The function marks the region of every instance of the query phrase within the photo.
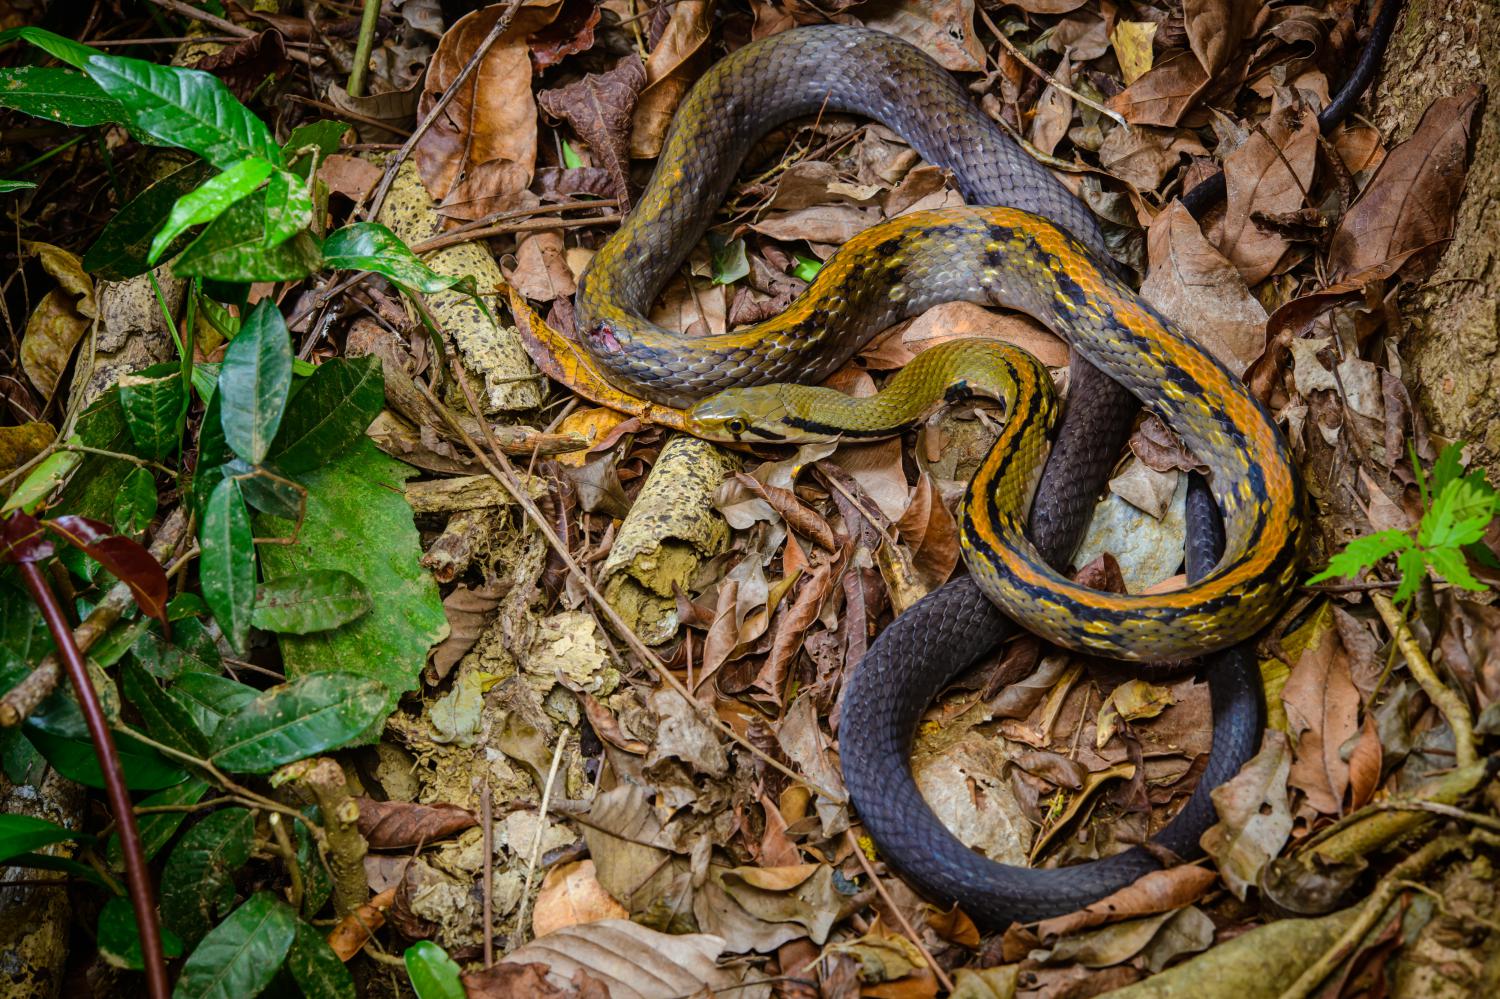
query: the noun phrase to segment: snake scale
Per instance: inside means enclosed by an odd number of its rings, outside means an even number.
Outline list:
[[[694,410],[699,431],[717,439],[877,435],[910,423],[915,404],[877,429],[869,412],[828,398],[805,405],[791,421],[782,396],[768,413],[766,383],[818,381],[841,365],[878,331],[937,302],[962,299],[1028,311],[1068,340],[1076,352],[1068,412],[1043,472],[1047,414],[1057,408],[1032,367],[992,352],[976,362],[993,377],[966,380],[946,371],[947,389],[1006,395],[1011,417],[961,508],[961,539],[970,573],[931,594],[885,630],[846,684],[839,734],[846,783],[862,820],[889,861],[925,893],[959,903],[986,924],[1035,919],[1090,903],[1159,865],[1143,848],[1057,871],[1009,867],[977,856],[943,828],[917,792],[905,759],[919,714],[948,681],[1007,634],[1010,619],[1069,648],[1135,660],[1181,659],[1224,649],[1210,673],[1215,719],[1214,752],[1191,800],[1154,840],[1166,852],[1188,855],[1213,812],[1206,791],[1231,775],[1259,741],[1260,713],[1253,657],[1235,645],[1267,623],[1286,597],[1299,557],[1301,489],[1272,418],[1225,367],[1137,297],[1108,264],[1103,237],[1088,210],[970,103],[960,84],[918,50],[890,34],[833,25],[796,29],[742,47],[708,71],[683,100],[642,199],[580,277],[576,308],[584,343],[615,385],[667,405],[686,406],[720,392]],[[657,327],[643,317],[705,230],[753,142],[778,124],[824,109],[878,119],[906,139],[925,159],[951,171],[965,199],[975,207],[905,215],[859,234],[827,263],[807,292],[778,317],[728,334],[693,338]],[[1210,470],[1210,484],[1190,490],[1189,586],[1150,597],[1089,591],[1052,567],[1065,564],[1134,410],[1121,385],[1173,426]]]

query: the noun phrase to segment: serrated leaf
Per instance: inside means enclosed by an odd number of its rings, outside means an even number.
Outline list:
[[[225,477],[214,489],[204,507],[203,521],[199,531],[202,554],[200,562],[200,581],[204,597],[230,644],[237,650],[244,651],[253,609],[256,579],[256,557],[248,514],[237,480]]]
[[[1423,515],[1418,532],[1418,540],[1424,546],[1430,548],[1450,548],[1475,543],[1482,539],[1489,524],[1495,515],[1497,500],[1496,493],[1483,482],[1466,479],[1450,480],[1437,492],[1430,509]]]
[[[160,812],[147,812],[138,816],[137,823],[144,859],[149,862],[164,848],[191,813],[184,811],[164,811]],[[167,788],[140,800],[139,804],[142,809],[160,806],[190,805],[199,802],[210,786],[200,778],[190,777],[180,784]],[[111,869],[124,870],[124,858],[118,835],[111,835],[106,844],[106,853]]]
[[[209,751],[209,739],[198,727],[190,713],[159,686],[155,678],[136,662],[127,662],[121,672],[122,693],[139,711],[149,733],[157,741],[186,753],[201,757]]]
[[[146,529],[157,512],[158,498],[154,477],[149,469],[139,466],[127,476],[115,501],[113,524],[117,532],[128,537],[139,537]]]
[[[318,930],[299,920],[296,925],[296,933],[286,960],[287,966],[303,995],[320,999],[355,999],[356,994],[355,984],[349,971]]]
[[[180,235],[190,228],[216,219],[233,204],[254,192],[277,169],[269,161],[258,157],[251,157],[232,164],[223,171],[177,199],[162,226],[153,238],[147,257],[148,263],[155,264]]]
[[[213,737],[224,720],[240,711],[260,696],[260,691],[230,678],[206,673],[183,674],[169,689],[168,694],[189,712],[198,728],[208,736]]]
[[[220,420],[226,442],[236,455],[253,465],[264,460],[279,429],[290,391],[292,375],[292,356],[289,335],[284,318],[271,300],[262,300],[244,321],[238,334],[227,348],[219,373]]]
[[[182,436],[188,404],[188,397],[179,366],[171,362],[152,366],[137,373],[121,375],[116,386],[126,424],[132,439],[143,456],[158,460],[176,452]]]
[[[1388,530],[1351,540],[1343,551],[1331,557],[1327,568],[1307,581],[1311,584],[1334,578],[1354,578],[1366,569],[1372,567],[1385,557],[1410,548],[1413,543],[1409,535],[1399,530]]]
[[[286,473],[295,475],[306,472],[339,458],[356,442],[379,413],[385,402],[383,372],[378,357],[368,356],[354,359],[330,359],[319,366],[292,402],[269,459]]]
[[[408,947],[404,954],[404,962],[414,991],[419,999],[465,999],[466,993],[461,980],[461,969],[440,945],[423,939]]]
[[[162,219],[181,196],[196,188],[214,175],[214,167],[201,159],[189,164],[150,185],[113,215],[83,257],[83,267],[98,278],[119,281],[145,273],[152,268],[147,260],[153,237]],[[169,256],[187,244],[185,235],[166,250]]]
[[[333,629],[356,619],[368,612],[371,605],[369,594],[355,577],[341,570],[315,570],[307,573],[268,580],[259,587],[252,624],[256,627],[279,633],[305,634]]]
[[[388,694],[383,684],[351,673],[317,672],[266,691],[220,725],[214,738],[217,748],[211,759],[219,768],[233,772],[265,773],[287,763],[347,744],[380,719]]]
[[[280,167],[284,159],[266,124],[241,104],[221,81],[208,72],[159,65],[134,58],[99,53],[91,55],[82,69],[107,93],[121,103],[130,117],[131,130],[150,135],[164,143],[190,150],[221,169],[247,157],[261,157]]]
[[[68,69],[29,66],[0,69],[0,107],[10,108],[32,116],[75,127],[85,127],[108,123],[124,123],[127,119],[124,107],[84,74]]]
[[[1398,588],[1393,596],[1394,600],[1400,604],[1415,594],[1426,574],[1426,562],[1424,554],[1419,548],[1411,547],[1397,555],[1397,568],[1401,578]]]
[[[274,978],[286,957],[296,933],[296,919],[290,908],[268,892],[261,891],[252,896],[206,936],[185,962],[173,993],[173,999],[241,999],[259,994]]]
[[[279,246],[298,232],[309,227],[313,218],[313,202],[306,185],[294,174],[285,170],[278,170],[271,176],[267,185],[266,200],[266,217],[263,240],[265,248],[269,249]]]
[[[27,815],[3,813],[0,817],[0,864],[22,854],[28,853],[52,844],[80,839],[82,834],[43,819]]]
[[[436,273],[420,260],[400,238],[383,224],[360,221],[329,233],[323,244],[324,263],[331,269],[369,271],[383,275],[399,285],[429,294],[450,288],[460,283],[460,278]]]
[[[135,971],[144,970],[143,954],[139,936],[139,928],[131,901],[121,896],[114,896],[107,901],[100,912],[97,931],[97,944],[100,956],[115,967]],[[167,928],[161,927],[161,942],[163,955],[168,958],[180,957],[183,952],[183,940]]]
[[[233,874],[248,862],[254,845],[254,817],[247,809],[227,808],[207,814],[188,830],[169,855],[161,877],[161,907],[163,922],[191,944],[201,939],[215,920],[233,904],[235,893]]]
[[[1435,548],[1425,552],[1427,564],[1441,577],[1452,584],[1471,591],[1482,591],[1486,589],[1485,585],[1475,579],[1468,569],[1463,552],[1455,548]]]
[[[183,277],[199,277],[206,280],[234,283],[298,280],[322,269],[323,260],[317,241],[305,230],[273,247],[267,248],[267,190],[263,188],[237,202],[206,227],[172,264],[173,273]]]

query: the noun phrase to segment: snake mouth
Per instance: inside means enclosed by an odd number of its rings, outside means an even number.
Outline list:
[[[591,346],[597,351],[610,354],[617,354],[622,352],[624,348],[617,335],[614,327],[608,320],[602,320],[589,329],[585,335]]]

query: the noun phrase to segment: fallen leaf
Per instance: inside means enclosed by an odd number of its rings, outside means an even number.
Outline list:
[[[533,61],[538,72],[561,62],[568,56],[589,50],[595,44],[595,32],[603,12],[603,6],[588,2],[578,2],[564,3],[563,9],[557,20],[532,34],[528,41]]]
[[[35,457],[55,439],[56,431],[49,423],[33,421],[21,425],[0,427],[0,475],[4,475]]]
[[[664,138],[681,99],[693,82],[707,53],[707,43],[710,36],[712,3],[707,0],[680,0],[672,6],[668,23],[646,59],[646,86],[641,90],[635,111],[630,143],[630,156],[636,158],[652,158],[658,155]]]
[[[1148,873],[1129,885],[1078,911],[1043,921],[1036,926],[1036,933],[1045,940],[1117,920],[1174,910],[1198,901],[1217,881],[1217,875],[1208,868],[1186,864]]]
[[[956,905],[945,911],[928,911],[927,916],[927,923],[939,936],[948,941],[972,949],[977,948],[981,941],[980,933],[973,920]]]
[[[1290,744],[1284,733],[1269,728],[1263,736],[1261,750],[1233,778],[1211,792],[1219,820],[1202,834],[1200,842],[1206,853],[1214,860],[1225,883],[1238,898],[1245,899],[1248,889],[1256,884],[1261,869],[1278,854],[1290,835],[1293,823],[1288,801],[1287,783],[1291,764]]]
[[[1262,7],[1262,0],[1184,0],[1183,17],[1190,48],[1209,77],[1216,77],[1236,53]]]
[[[867,26],[901,37],[922,49],[942,66],[953,72],[981,72],[985,67],[985,51],[974,29],[974,0],[870,0],[859,6],[858,17]]]
[[[341,961],[347,962],[360,952],[373,935],[385,924],[387,914],[394,902],[398,889],[393,887],[379,893],[340,921],[328,934],[327,943]]]
[[[1305,108],[1285,108],[1273,111],[1245,142],[1225,158],[1226,210],[1219,249],[1238,268],[1246,286],[1255,285],[1272,273],[1289,244],[1280,234],[1259,229],[1251,219],[1252,212],[1289,213],[1301,208],[1312,182],[1317,153],[1319,131],[1315,114]]]
[[[1203,155],[1206,151],[1194,132],[1186,129],[1162,129],[1141,125],[1129,129],[1115,128],[1108,133],[1098,150],[1101,165],[1114,176],[1142,191],[1156,190],[1169,173],[1176,168],[1184,155]]]
[[[1295,756],[1288,782],[1306,792],[1310,806],[1329,816],[1341,814],[1344,795],[1349,783],[1349,765],[1341,756],[1342,745],[1358,731],[1359,695],[1351,677],[1346,656],[1336,630],[1330,626],[1298,657],[1282,694],[1295,746]]]
[[[932,307],[914,319],[901,336],[901,341],[913,355],[947,340],[977,337],[999,339],[1027,350],[1049,368],[1064,367],[1068,362],[1068,346],[1065,342],[1035,320],[1021,314],[996,312],[968,302],[950,302]]]
[[[1158,27],[1157,22],[1121,20],[1117,23],[1110,37],[1126,86],[1131,85],[1151,69],[1153,61],[1153,43]]]
[[[1350,809],[1359,809],[1369,802],[1379,787],[1383,763],[1383,752],[1374,712],[1367,712],[1359,739],[1349,757]]]
[[[430,805],[413,802],[383,801],[361,797],[354,800],[359,804],[358,830],[372,849],[404,849],[448,838],[478,825],[478,817],[463,807],[446,803]]]
[[[583,971],[603,982],[611,999],[660,999],[664,996],[695,995],[705,988],[724,991],[738,984],[744,974],[716,964],[725,944],[722,938],[705,934],[665,934],[625,920],[605,920],[577,926],[564,927],[513,951],[501,963],[512,964],[540,963],[549,969],[548,981],[562,988],[577,971]]]
[[[1180,51],[1156,65],[1109,101],[1109,106],[1124,116],[1130,124],[1177,126],[1208,79],[1198,61],[1188,51]]]
[[[466,999],[563,999],[567,999],[572,993],[548,980],[548,965],[540,963],[516,963],[505,961],[486,968],[462,973],[462,985]]]
[[[537,897],[532,919],[533,937],[540,937],[565,927],[613,919],[628,919],[629,912],[603,889],[597,879],[593,859],[584,859],[555,867],[548,871]]]
[[[1156,717],[1176,701],[1170,688],[1149,683],[1138,678],[1133,678],[1117,686],[1106,699],[1099,712],[1097,721],[1096,748],[1102,749],[1117,730],[1121,721],[1131,721]]]
[[[516,290],[530,299],[544,303],[572,295],[576,289],[576,281],[567,261],[562,231],[550,229],[521,235],[518,241],[514,266],[505,273],[505,278]]]
[[[281,33],[275,30],[265,30],[228,45],[197,60],[191,68],[213,74],[241,101],[249,102],[253,94],[267,84],[267,77],[294,68],[287,62],[285,43]]]
[[[1049,83],[1038,100],[1031,124],[1030,142],[1049,156],[1054,153],[1059,142],[1066,136],[1071,124],[1074,103],[1071,94],[1059,86]],[[1065,87],[1072,84],[1072,62],[1067,53],[1053,72],[1053,78]]]
[[[58,287],[47,292],[28,318],[20,349],[21,367],[45,402],[51,399],[79,341],[99,314],[92,279],[83,269],[81,261],[75,254],[47,243],[29,242],[24,245],[27,252],[38,257],[45,271],[58,282]]]
[[[362,157],[343,154],[331,154],[322,160],[318,169],[318,178],[326,184],[331,192],[341,194],[353,201],[362,202],[374,189],[384,173],[380,168]]]
[[[621,201],[619,211],[624,214],[630,207],[629,174],[629,148],[632,125],[639,95],[647,80],[647,70],[634,55],[628,55],[606,73],[587,73],[581,80],[538,93],[538,102],[549,115],[566,120],[589,147],[596,167],[603,168],[609,178],[612,195]]]

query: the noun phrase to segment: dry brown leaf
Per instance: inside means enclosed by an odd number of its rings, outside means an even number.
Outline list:
[[[680,0],[671,7],[670,20],[645,61],[647,84],[640,93],[635,111],[630,143],[630,156],[637,158],[653,158],[658,154],[670,123],[680,101],[695,79],[707,54],[707,42],[710,36],[712,3],[707,0]]]
[[[1218,817],[1217,823],[1204,832],[1199,843],[1214,860],[1224,881],[1239,899],[1244,899],[1248,889],[1256,884],[1261,869],[1280,852],[1292,829],[1287,787],[1291,756],[1289,743],[1285,733],[1270,728],[1264,734],[1260,751],[1236,776],[1211,792]]]
[[[1301,208],[1313,179],[1319,134],[1316,116],[1306,108],[1276,110],[1236,149],[1226,157],[1224,167],[1227,191],[1224,229],[1219,248],[1239,270],[1246,284],[1252,287],[1272,273],[1289,243],[1280,235],[1257,228],[1251,217],[1252,213],[1289,213]]]
[[[1297,739],[1295,758],[1287,782],[1305,792],[1311,806],[1323,814],[1339,815],[1349,780],[1349,764],[1341,758],[1341,746],[1358,731],[1359,695],[1351,677],[1345,652],[1335,629],[1330,626],[1300,655],[1281,694],[1293,736]]]
[[[1186,129],[1160,129],[1147,126],[1137,126],[1130,129],[1116,128],[1108,133],[1098,149],[1101,165],[1113,175],[1142,191],[1156,190],[1168,174],[1175,169],[1184,154],[1203,155],[1206,151],[1194,132]]]
[[[357,202],[362,202],[375,188],[383,174],[381,169],[362,157],[343,154],[331,154],[319,163],[318,178],[326,184],[331,192],[337,193]]]
[[[1154,414],[1147,414],[1128,441],[1131,451],[1148,466],[1157,471],[1173,470],[1207,472],[1208,468],[1189,451],[1177,434]]]
[[[828,563],[818,563],[810,576],[804,575],[792,604],[783,612],[778,620],[770,651],[764,664],[753,682],[753,686],[769,695],[777,706],[781,705],[786,685],[786,680],[809,629],[819,618],[825,601],[831,591],[834,579]]]
[[[940,343],[955,339],[978,337],[998,339],[1023,348],[1035,356],[1047,367],[1056,368],[1068,364],[1068,346],[1064,341],[1034,319],[1020,314],[995,312],[967,302],[952,302],[937,305],[918,316],[901,335],[901,342],[909,349],[912,356]]]
[[[827,551],[835,551],[836,541],[832,528],[822,516],[799,499],[793,491],[764,483],[743,471],[735,473],[735,480],[752,493],[764,499],[786,522],[788,526]]]
[[[540,937],[565,927],[611,919],[628,919],[629,913],[598,884],[593,859],[584,859],[555,867],[548,871],[536,900],[532,923],[533,937]]]
[[[544,303],[572,295],[576,289],[576,281],[567,261],[562,231],[550,229],[523,235],[518,242],[514,266],[505,273],[506,280],[518,291],[529,299]]]
[[[946,582],[956,567],[960,556],[957,522],[947,507],[930,474],[924,471],[920,475],[907,508],[895,526],[911,550],[912,568],[928,592]]]
[[[1450,238],[1465,182],[1469,136],[1483,91],[1475,84],[1456,95],[1437,100],[1427,109],[1411,138],[1391,150],[1351,209],[1345,214],[1331,240],[1329,256],[1330,276],[1333,282]]]
[[[1248,30],[1254,22],[1262,5],[1261,0],[1184,0],[1183,15],[1190,48],[1207,74],[1212,77],[1218,74],[1236,53]]]
[[[1109,101],[1109,106],[1124,116],[1132,124],[1177,126],[1208,79],[1198,61],[1188,51],[1179,51],[1162,61]]]
[[[361,797],[355,799],[359,805],[358,828],[373,849],[404,849],[450,837],[478,825],[478,819],[468,810],[452,804],[440,803],[431,805],[397,801],[382,801]]]
[[[1154,220],[1148,232],[1149,271],[1141,290],[1142,296],[1239,375],[1247,366],[1265,351],[1267,311],[1253,295],[1238,269],[1205,238],[1196,221],[1181,202],[1176,200]]]
[[[640,93],[646,82],[646,69],[634,55],[628,55],[609,71],[600,74],[588,73],[581,80],[539,93],[538,102],[549,115],[566,120],[588,145],[592,154],[594,166],[606,170],[614,197],[621,199],[620,212],[628,211],[630,204],[629,175],[629,149],[632,124]]]
[[[831,204],[820,204],[797,210],[771,215],[751,224],[749,229],[778,240],[804,240],[817,244],[841,245],[863,230],[881,221],[880,213],[872,209],[862,209],[851,205]]]
[[[444,610],[449,626],[449,635],[431,651],[429,681],[440,682],[474,645],[490,621],[493,613],[505,591],[503,587],[489,585],[473,588],[461,583],[443,599]]]
[[[80,315],[72,298],[65,290],[58,288],[50,291],[44,296],[28,318],[20,350],[22,366],[36,391],[45,400],[51,399],[68,364],[74,349],[90,325],[90,320]]]
[[[589,50],[595,44],[595,31],[603,12],[603,6],[587,2],[564,3],[562,12],[555,21],[531,35],[529,42],[532,58],[538,71],[544,70],[561,62],[568,56]]]
[[[373,935],[385,924],[386,914],[393,904],[398,888],[392,887],[372,897],[369,902],[358,907],[356,911],[345,917],[331,930],[326,939],[329,946],[342,961],[347,962],[361,950]]]
[[[603,982],[611,999],[659,999],[663,996],[694,995],[703,989],[722,990],[738,984],[742,975],[715,963],[725,944],[722,938],[704,934],[665,934],[625,920],[606,920],[578,926],[565,927],[512,951],[502,963],[511,964],[541,963],[549,968],[548,980],[560,988],[580,969]]]
[[[1049,84],[1037,102],[1035,113],[1032,120],[1030,142],[1049,156],[1053,154],[1059,142],[1066,136],[1070,126],[1073,112],[1073,99],[1071,93],[1053,84]],[[1066,87],[1072,83],[1072,63],[1069,55],[1065,53],[1062,60],[1053,72],[1053,77]]]
[[[981,72],[985,67],[985,50],[974,30],[974,0],[870,0],[858,6],[858,17],[865,25],[903,38],[925,51],[941,65],[953,72]]]
[[[927,924],[943,939],[971,949],[978,948],[981,939],[978,929],[970,917],[956,906],[946,911],[931,910],[927,914]]]
[[[548,980],[548,966],[541,963],[514,963],[507,961],[483,969],[462,973],[463,990],[468,999],[551,999],[568,999],[571,993]]]
[[[0,476],[8,473],[37,455],[55,439],[56,431],[49,423],[32,421],[16,426],[0,427]]]
[[[1213,870],[1193,865],[1182,865],[1174,868],[1150,872],[1131,884],[1078,911],[1043,921],[1035,929],[1042,939],[1055,938],[1087,928],[1124,919],[1170,911],[1197,902],[1218,880]]]
[[[1367,712],[1360,738],[1349,756],[1350,809],[1360,809],[1371,800],[1380,783],[1383,763],[1383,750],[1374,713]]]

